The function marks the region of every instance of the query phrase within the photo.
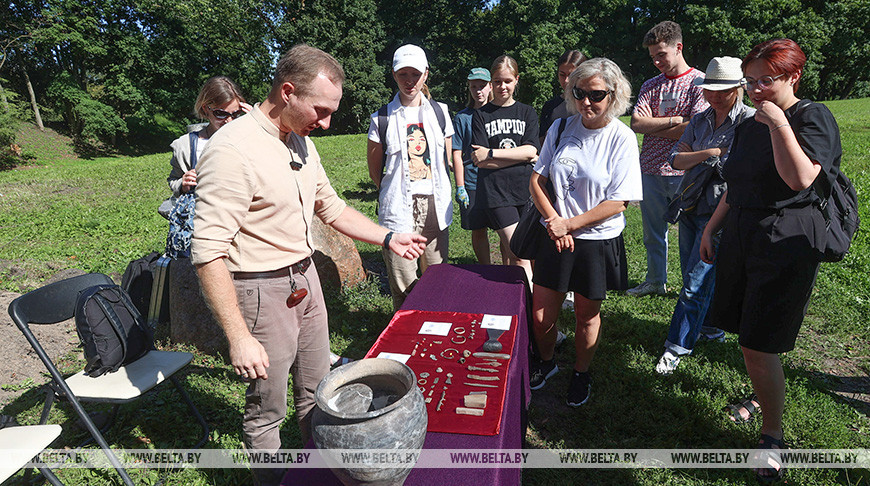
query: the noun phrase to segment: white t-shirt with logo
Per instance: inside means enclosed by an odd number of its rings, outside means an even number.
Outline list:
[[[585,128],[578,114],[565,120],[566,124],[558,148],[554,146],[559,123],[553,123],[549,130],[534,171],[552,181],[555,194],[554,207],[560,216],[569,218],[583,214],[607,200],[626,201],[642,201],[642,188],[638,146],[634,132],[618,119],[614,119],[605,127],[593,130]],[[625,217],[621,212],[593,227],[584,228],[571,232],[574,238],[590,240],[606,240],[619,236],[625,227]]]

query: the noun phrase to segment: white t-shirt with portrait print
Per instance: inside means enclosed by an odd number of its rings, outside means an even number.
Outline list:
[[[405,107],[405,120],[407,125],[402,133],[406,135],[407,147],[407,169],[409,173],[412,195],[433,195],[433,189],[431,163],[425,131],[419,105],[414,107]],[[413,125],[415,128],[408,133]]]

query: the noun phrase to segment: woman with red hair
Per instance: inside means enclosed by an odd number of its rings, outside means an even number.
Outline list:
[[[811,295],[819,265],[818,248],[824,248],[825,220],[816,203],[819,199],[814,186],[828,187],[834,181],[842,153],[838,125],[825,105],[799,99],[796,95],[806,58],[798,44],[789,39],[775,39],[755,46],[743,60],[744,86],[757,111],[754,117],[737,126],[729,158],[722,171],[729,188],[704,231],[700,252],[702,259],[710,263],[716,257],[716,283],[710,325],[738,334],[746,368],[763,412],[759,449],[784,449],[782,421],[785,397],[785,380],[779,354],[792,350]],[[777,453],[765,457],[765,466],[756,470],[757,479],[766,484],[782,478],[782,464]],[[718,255],[714,255],[713,235],[723,227]]]

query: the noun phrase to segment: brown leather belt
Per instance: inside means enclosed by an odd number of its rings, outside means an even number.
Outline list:
[[[296,263],[273,271],[255,272],[235,272],[232,274],[234,280],[265,279],[283,277],[287,277],[294,273],[300,273],[304,274],[311,264],[312,262],[311,257],[306,257],[306,258]]]

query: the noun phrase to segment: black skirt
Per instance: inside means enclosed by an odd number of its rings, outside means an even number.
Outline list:
[[[708,325],[739,334],[739,345],[752,350],[769,353],[779,353],[792,350],[807,308],[814,285],[819,265],[816,248],[824,237],[825,223],[820,211],[812,205],[801,208],[787,208],[779,210],[750,210],[732,207],[727,217],[716,259],[716,282]]]
[[[605,300],[607,290],[624,290],[628,288],[627,263],[623,238],[621,234],[616,238],[605,240],[586,240],[574,238],[574,252],[564,251],[558,253],[554,241],[548,238],[538,251],[535,261],[533,279],[534,284],[560,292],[572,291],[590,300]]]

